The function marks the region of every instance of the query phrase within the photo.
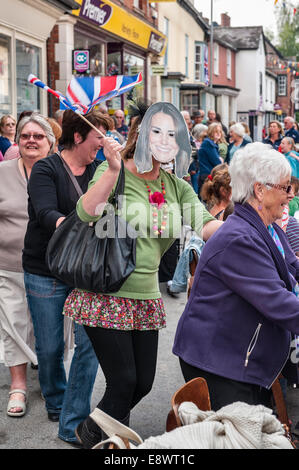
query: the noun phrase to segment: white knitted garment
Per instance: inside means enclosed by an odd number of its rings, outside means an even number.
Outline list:
[[[188,402],[183,402],[179,408],[179,416],[184,425],[170,432],[167,432],[160,436],[152,437],[148,438],[141,444],[137,446],[137,449],[293,449],[291,444],[284,434],[284,430],[281,424],[273,414],[271,410],[261,405],[255,406],[249,405],[241,402],[237,402],[222,408],[218,412],[210,411],[204,412],[198,409],[194,403]]]

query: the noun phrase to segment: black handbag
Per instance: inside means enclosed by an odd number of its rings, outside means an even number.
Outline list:
[[[111,199],[110,210],[104,213],[99,221],[95,223],[85,223],[80,220],[75,210],[69,214],[57,228],[51,238],[46,251],[46,263],[53,276],[71,287],[82,289],[97,293],[106,293],[117,292],[128,277],[135,270],[136,260],[136,234],[130,225],[115,212],[121,208],[121,197],[124,191],[124,165],[122,160],[121,169],[113,198]],[[61,158],[63,164],[80,196],[82,195],[82,190],[65,161]]]

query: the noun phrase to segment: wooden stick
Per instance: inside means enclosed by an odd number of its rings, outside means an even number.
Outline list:
[[[82,114],[78,113],[78,114],[81,118],[82,119],[91,127],[101,135],[101,137],[105,138],[105,135],[95,126],[85,118]]]

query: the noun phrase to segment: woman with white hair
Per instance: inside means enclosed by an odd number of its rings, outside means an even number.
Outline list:
[[[12,417],[22,417],[26,411],[26,383],[27,363],[38,364],[34,348],[33,329],[30,314],[27,306],[22,265],[22,252],[28,219],[27,203],[28,199],[27,192],[27,182],[34,164],[48,155],[54,149],[55,139],[51,127],[47,121],[39,114],[33,114],[31,118],[25,117],[20,121],[17,134],[17,142],[19,146],[20,158],[6,161],[1,164],[0,180],[0,230],[1,234],[0,249],[0,326],[4,349],[4,363],[10,370],[11,382],[7,414]]]
[[[228,147],[227,154],[226,163],[230,163],[236,151],[241,148],[246,146],[249,143],[247,139],[244,138],[246,133],[246,132],[242,123],[234,123],[230,128],[229,135],[230,133],[230,143]]]
[[[299,301],[297,297],[299,273],[299,263],[288,242],[285,233],[274,221],[281,218],[290,192],[291,169],[289,163],[276,151],[261,143],[253,143],[236,152],[229,168],[232,190],[232,200],[235,205],[234,212],[203,248],[188,302],[178,324],[173,351],[179,358],[185,381],[202,376],[207,380],[213,411],[238,400],[252,405],[263,404],[269,405],[270,390],[273,383],[284,369],[290,354],[291,334],[299,335]]]

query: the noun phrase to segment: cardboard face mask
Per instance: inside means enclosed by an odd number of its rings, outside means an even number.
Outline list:
[[[191,148],[188,130],[184,118],[176,107],[170,103],[164,102],[158,102],[149,107],[143,118],[140,129],[134,156],[134,160],[139,173],[149,172],[153,167],[152,158],[163,164],[168,163],[175,160],[175,171],[178,178],[187,175],[190,162]]]

